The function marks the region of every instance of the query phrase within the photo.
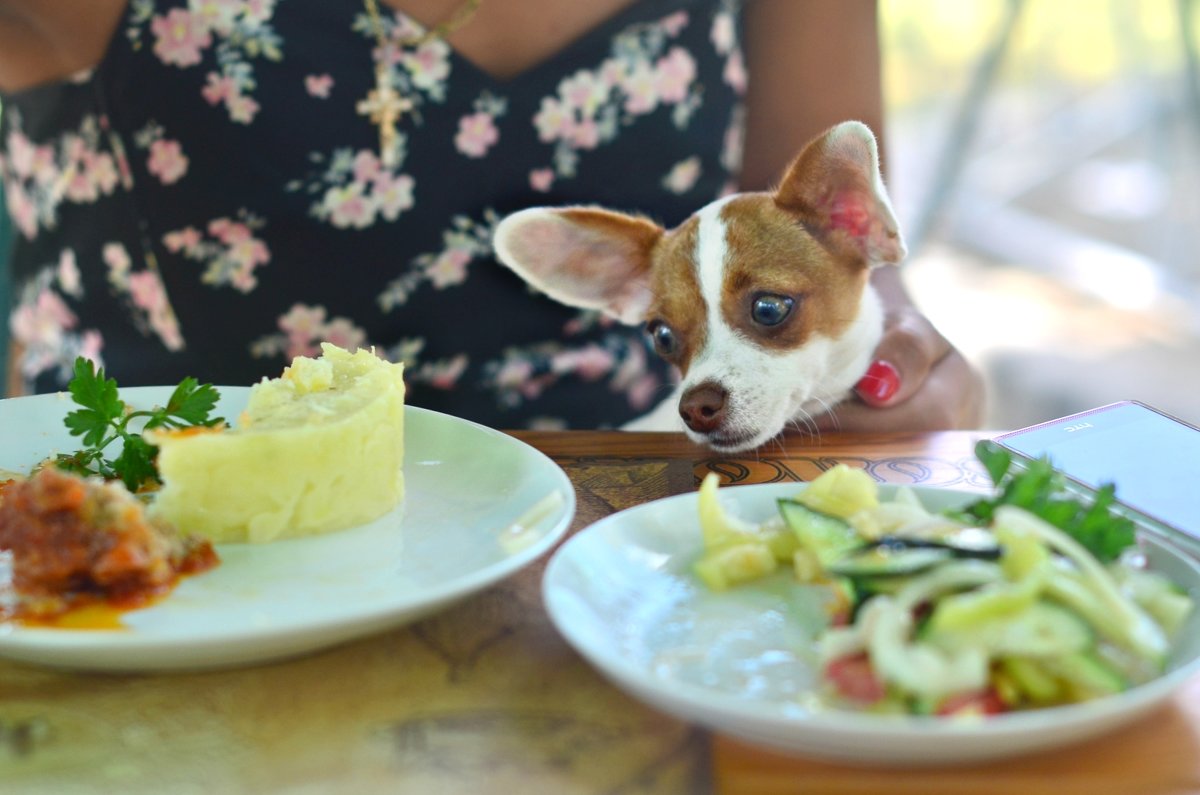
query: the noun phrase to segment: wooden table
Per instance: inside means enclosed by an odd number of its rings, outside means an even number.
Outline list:
[[[1200,681],[1193,682],[1167,707],[1117,733],[1069,749],[985,765],[936,769],[858,768],[792,758],[755,749],[668,717],[634,701],[604,681],[560,639],[541,607],[538,584],[545,559],[503,583],[418,624],[291,661],[237,670],[155,676],[74,674],[0,662],[0,793],[259,794],[274,793],[738,793],[1023,793],[1152,795],[1200,792]],[[672,434],[524,432],[513,434],[551,455],[568,472],[578,492],[578,510],[572,532],[618,509],[693,489],[703,473],[715,470],[731,483],[808,480],[839,461],[866,468],[881,481],[971,489],[988,485],[971,455],[978,433],[873,436],[825,435],[819,442],[793,436],[746,457],[721,458]]]

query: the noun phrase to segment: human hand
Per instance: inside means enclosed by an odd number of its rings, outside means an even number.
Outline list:
[[[817,425],[821,430],[861,432],[886,431],[923,431],[978,428],[983,418],[984,390],[982,377],[917,308],[906,303],[887,312],[884,335],[874,353],[871,367],[855,388],[855,397],[840,404],[830,413],[818,419]]]

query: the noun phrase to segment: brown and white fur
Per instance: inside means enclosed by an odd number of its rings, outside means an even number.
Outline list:
[[[735,194],[710,203],[669,232],[646,218],[591,207],[531,208],[506,217],[496,229],[495,246],[499,259],[537,289],[564,304],[601,311],[627,324],[644,323],[658,352],[678,368],[683,377],[672,399],[626,428],[677,430],[681,419],[690,439],[726,453],[755,447],[773,438],[790,422],[807,422],[845,398],[867,369],[882,332],[883,316],[879,300],[868,279],[872,267],[899,263],[907,253],[880,174],[875,138],[864,124],[845,121],[810,142],[793,161],[776,191]]]

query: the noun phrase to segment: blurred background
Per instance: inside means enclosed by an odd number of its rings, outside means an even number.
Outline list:
[[[911,246],[905,274],[918,303],[986,374],[991,398],[985,428],[1005,429],[1020,427],[1123,399],[1139,399],[1200,424],[1200,92],[1196,48],[1200,33],[1192,0],[880,0],[888,116],[889,189]]]
[[[912,253],[904,268],[917,302],[987,375],[990,397],[985,429],[1012,429],[1126,398],[1146,402],[1200,425],[1200,70],[1195,59],[1200,30],[1192,0],[879,0],[889,126],[886,130],[890,189]],[[0,247],[7,232],[0,216]]]

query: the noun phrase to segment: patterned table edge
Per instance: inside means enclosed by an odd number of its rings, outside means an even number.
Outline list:
[[[993,487],[990,478],[974,456],[951,458],[932,456],[908,456],[819,455],[815,456],[789,456],[785,458],[764,458],[751,461],[738,459],[710,459],[697,462],[694,468],[695,482],[699,483],[707,473],[714,472],[721,476],[723,486],[751,483],[808,482],[840,463],[867,471],[879,483],[985,491]]]

